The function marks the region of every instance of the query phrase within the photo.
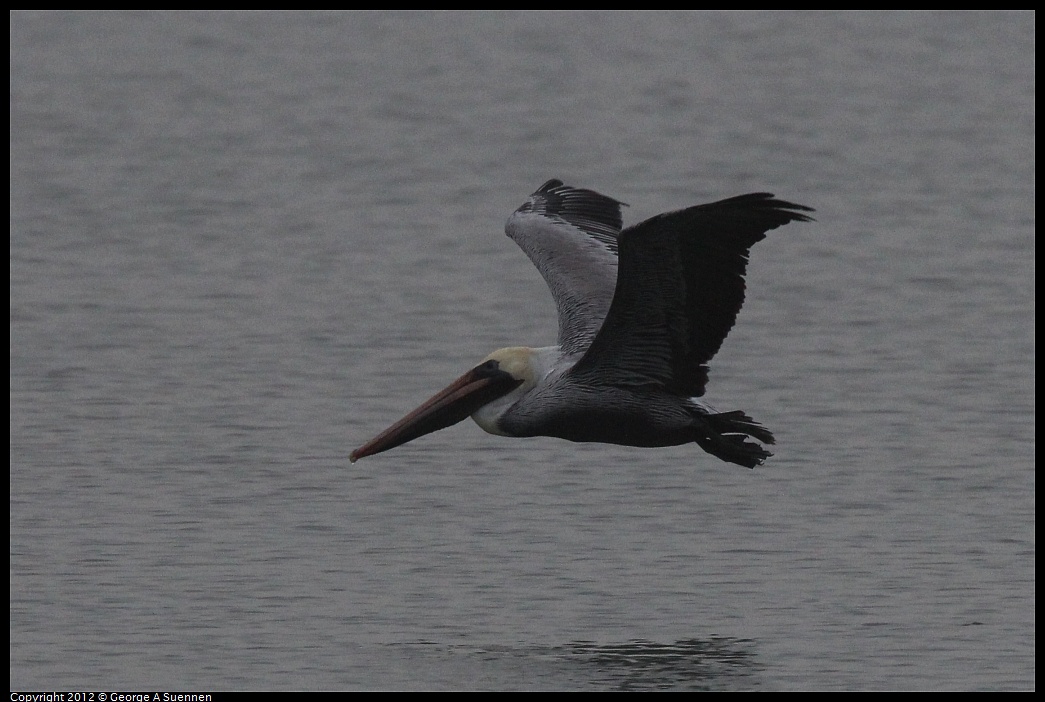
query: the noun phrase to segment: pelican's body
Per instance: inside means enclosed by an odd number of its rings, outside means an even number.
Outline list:
[[[597,442],[646,447],[671,446],[694,442],[723,460],[753,468],[772,454],[748,437],[770,445],[774,436],[741,411],[718,413],[699,399],[704,393],[709,363],[731,328],[743,302],[748,250],[770,230],[792,221],[808,221],[810,208],[774,199],[771,194],[751,194],[659,215],[622,231],[621,202],[589,190],[572,188],[554,179],[544,185],[508,219],[505,231],[527,254],[547,281],[558,309],[559,345],[545,348],[510,347],[499,350],[409,415],[352,453],[351,460],[384,451],[472,416],[485,431],[509,437],[550,436],[581,442]]]

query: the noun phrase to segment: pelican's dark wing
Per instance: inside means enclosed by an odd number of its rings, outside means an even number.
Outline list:
[[[601,385],[656,385],[680,396],[697,397],[703,395],[708,377],[708,365],[732,327],[744,301],[746,268],[750,247],[764,238],[767,231],[793,221],[809,221],[811,208],[775,199],[773,195],[759,192],[659,215],[624,230],[618,238],[619,266],[615,295],[604,323],[586,353],[568,374],[579,381]]]
[[[621,202],[590,190],[568,187],[558,180],[549,180],[509,217],[505,231],[526,253],[545,279],[557,306],[559,325],[558,341],[564,355],[582,352],[589,346],[605,319],[613,297],[617,276],[617,239],[622,227]]]

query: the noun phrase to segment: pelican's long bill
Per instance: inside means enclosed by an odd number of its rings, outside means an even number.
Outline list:
[[[487,361],[469,371],[387,429],[351,453],[350,461],[354,463],[358,459],[391,449],[425,435],[456,424],[463,420],[485,405],[518,387],[523,381],[500,369],[497,361]]]

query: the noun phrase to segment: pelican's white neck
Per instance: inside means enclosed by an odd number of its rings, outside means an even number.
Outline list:
[[[489,433],[504,436],[508,436],[498,425],[499,418],[513,405],[547,376],[559,354],[559,347],[532,348],[528,347],[508,347],[497,350],[486,357],[484,361],[497,361],[501,370],[522,381],[517,388],[485,405],[470,416],[483,429]]]

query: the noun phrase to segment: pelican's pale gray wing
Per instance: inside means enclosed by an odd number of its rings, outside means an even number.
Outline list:
[[[766,232],[792,221],[809,221],[811,208],[778,200],[769,194],[755,193],[659,215],[623,231],[619,236],[619,272],[615,295],[604,323],[587,352],[567,374],[576,380],[599,385],[657,385],[679,396],[696,397],[703,395],[708,376],[708,362],[717,352],[736,319],[744,299],[744,278],[750,247],[765,237]]]
[[[582,352],[590,345],[609,311],[616,283],[617,267],[617,238],[622,228],[621,202],[590,190],[568,187],[558,180],[549,180],[510,216],[506,224],[506,232],[525,252],[545,279],[557,306],[559,327],[558,342],[564,355]]]

